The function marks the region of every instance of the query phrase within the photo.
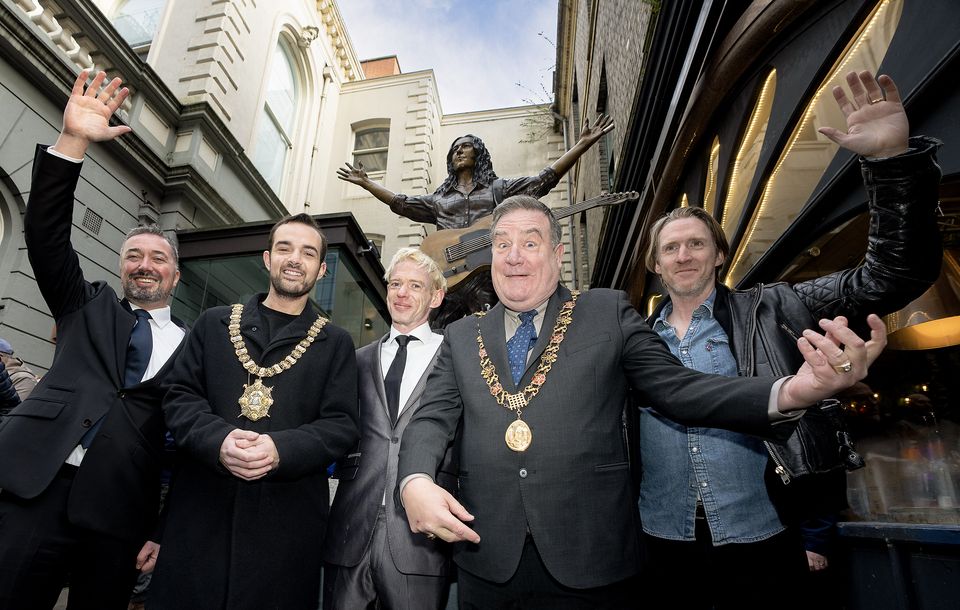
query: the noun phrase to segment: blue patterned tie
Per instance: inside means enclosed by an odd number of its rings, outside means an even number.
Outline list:
[[[127,348],[124,379],[124,387],[130,387],[140,383],[144,375],[152,353],[153,342],[152,333],[149,322],[152,317],[147,310],[138,309],[133,312],[137,318],[136,324],[132,330]],[[103,416],[87,430],[80,440],[80,445],[85,449],[89,448],[103,422]]]
[[[512,338],[507,343],[507,349],[509,362],[514,385],[519,384],[525,370],[528,353],[537,340],[535,327],[533,321],[536,315],[536,310],[519,313],[520,324]]]

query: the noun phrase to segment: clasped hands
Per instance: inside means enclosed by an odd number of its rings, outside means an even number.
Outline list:
[[[219,454],[219,461],[233,475],[244,480],[251,481],[261,478],[277,467],[279,463],[279,455],[274,442],[268,434],[261,434],[247,430],[235,429],[226,436],[221,446]]]

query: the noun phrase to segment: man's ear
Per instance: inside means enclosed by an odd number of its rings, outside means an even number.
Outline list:
[[[269,252],[268,250],[263,252],[263,262],[265,267],[269,272],[270,268],[270,250]]]

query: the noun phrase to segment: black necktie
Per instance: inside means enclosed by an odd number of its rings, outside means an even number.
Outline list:
[[[391,422],[395,424],[398,418],[400,388],[406,361],[407,353],[407,344],[412,339],[416,340],[416,337],[404,335],[398,335],[395,339],[399,346],[395,357],[385,377],[384,382],[386,396],[389,414],[391,418]]]
[[[137,321],[131,333],[127,348],[124,378],[124,386],[129,387],[140,383],[144,375],[152,353],[153,339],[149,322],[151,317],[148,311],[142,309],[138,309],[133,312],[137,316]],[[103,421],[101,416],[87,431],[80,440],[80,445],[85,449],[89,448]]]

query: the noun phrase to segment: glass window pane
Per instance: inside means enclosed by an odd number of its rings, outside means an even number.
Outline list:
[[[253,162],[267,182],[276,193],[280,192],[286,155],[289,147],[269,113],[265,109],[261,116]]]
[[[162,15],[166,0],[128,0],[121,4],[111,20],[118,32],[131,47],[139,46],[150,43],[157,32]]]
[[[356,135],[354,150],[362,150],[376,148],[384,148],[388,146],[389,133],[389,129],[375,129],[358,132]]]
[[[362,162],[363,169],[369,173],[374,172],[381,172],[386,170],[387,156],[387,151],[380,152],[357,154],[354,157],[354,166]]]
[[[297,95],[296,84],[291,61],[282,45],[278,45],[274,54],[266,97],[268,105],[282,128],[288,136],[292,133],[296,117]]]

